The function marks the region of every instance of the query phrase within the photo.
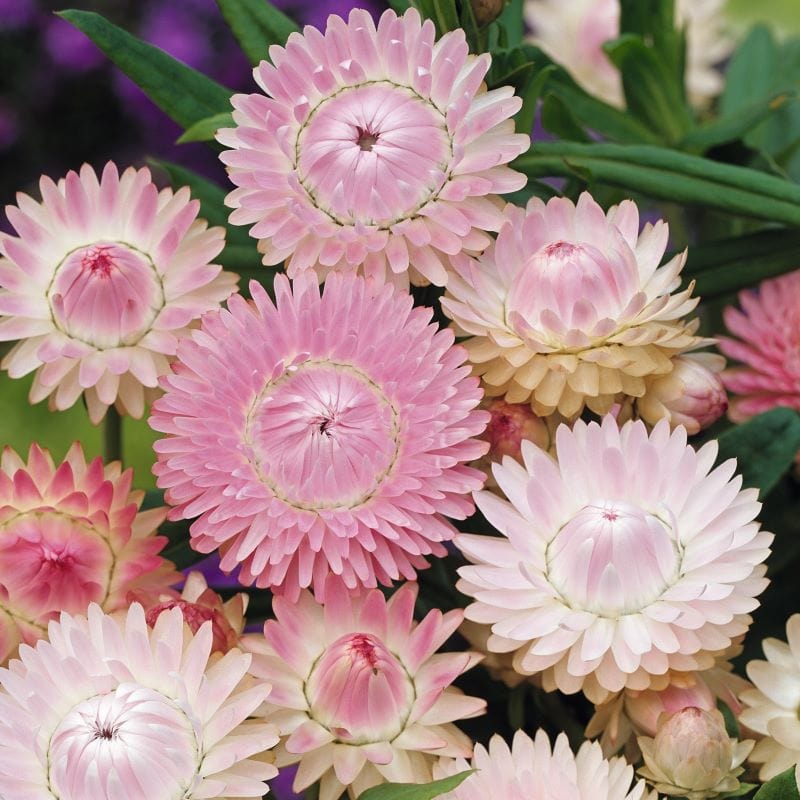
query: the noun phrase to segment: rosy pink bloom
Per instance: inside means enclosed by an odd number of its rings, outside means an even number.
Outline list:
[[[670,372],[672,356],[705,342],[694,335],[697,324],[681,320],[699,301],[690,297],[691,287],[671,295],[679,286],[685,252],[659,268],[668,240],[668,228],[662,220],[639,231],[639,213],[633,201],[624,201],[606,214],[587,192],[582,194],[576,206],[567,198],[554,198],[546,204],[534,197],[525,209],[508,204],[505,211],[507,221],[494,243],[477,260],[464,255],[458,261],[459,271],[451,276],[442,306],[460,332],[471,337],[465,344],[476,373],[481,375],[488,396],[504,396],[507,403],[529,402],[540,417],[557,411],[565,417],[575,417],[585,406],[604,415],[624,396],[640,397],[645,393],[646,377]]]
[[[759,778],[766,782],[800,761],[800,614],[793,614],[786,623],[787,642],[770,637],[763,640],[762,645],[767,660],[752,660],[747,665],[747,673],[756,688],[742,695],[742,700],[747,707],[741,714],[742,723],[761,736],[749,760],[760,765]]]
[[[525,0],[525,17],[534,34],[533,40],[556,61],[567,69],[575,80],[589,92],[616,106],[624,106],[621,76],[601,47],[620,36],[620,0],[569,0],[568,4],[555,0]],[[677,0],[675,6],[676,24],[687,31],[686,89],[694,106],[705,106],[722,91],[724,81],[718,65],[727,59],[733,49],[734,41],[726,30],[724,10],[725,0]]]
[[[449,684],[480,659],[475,653],[435,653],[463,620],[463,612],[431,610],[419,624],[412,620],[418,585],[406,582],[387,600],[377,588],[353,599],[339,579],[330,578],[325,593],[325,606],[319,605],[308,591],[301,592],[296,602],[277,596],[273,606],[276,619],[266,622],[263,636],[246,636],[242,642],[254,653],[253,673],[273,685],[266,718],[278,726],[282,739],[275,751],[277,767],[300,762],[293,789],[299,792],[321,779],[319,800],[336,800],[346,788],[352,799],[368,788],[384,782],[424,783],[431,781],[431,768],[439,757],[469,757],[472,748],[470,740],[452,721],[480,715],[485,711],[485,700],[464,695]]]
[[[687,672],[714,667],[715,657],[748,629],[758,596],[767,585],[764,562],[773,537],[753,521],[760,508],[755,488],[740,491],[741,477],[734,477],[734,459],[712,469],[718,445],[711,441],[697,452],[687,445],[685,428],[671,432],[665,419],[649,434],[641,420],[619,427],[610,415],[601,424],[578,421],[571,430],[563,424],[556,433],[557,462],[537,447],[523,442],[524,466],[509,458],[493,469],[496,480],[509,501],[485,491],[475,494],[479,509],[503,536],[458,535],[455,542],[475,565],[460,568],[459,588],[476,600],[466,611],[467,618],[494,626],[487,646],[496,652],[515,652],[514,667],[523,674],[542,673],[543,688],[571,693],[582,690],[595,704],[622,689],[664,688],[670,681],[670,671]]]
[[[0,652],[0,664],[13,655],[20,641],[32,643],[46,634],[47,623],[61,611],[83,614],[90,602],[99,603],[106,612],[126,607],[128,592],[165,592],[181,578],[172,564],[158,555],[168,540],[154,532],[165,516],[166,508],[139,511],[145,492],[131,490],[132,470],[122,471],[119,461],[104,465],[99,457],[87,464],[80,443],[73,444],[63,462],[56,467],[49,453],[35,444],[30,447],[27,464],[10,448],[5,448],[0,459]]]
[[[190,200],[188,188],[157,190],[147,169],[127,169],[120,178],[115,164],[108,162],[100,180],[88,164],[55,183],[45,176],[40,179],[41,203],[24,194],[17,195],[18,207],[8,206],[7,215],[19,236],[0,235],[0,341],[20,340],[1,363],[15,379],[37,370],[29,398],[35,403],[49,396],[51,409],[68,409],[84,394],[91,419],[97,424],[111,405],[133,417],[142,417],[146,400],[155,395],[159,375],[166,372],[177,341],[203,312],[216,307],[236,289],[236,277],[210,262],[224,246],[224,231],[196,218],[200,202]]]
[[[690,436],[713,424],[724,414],[728,407],[728,398],[718,373],[725,367],[725,359],[716,354],[703,352],[682,355],[674,357],[672,371],[648,381],[644,396],[636,400],[636,411],[641,418],[653,426],[662,418],[667,418],[672,426],[683,424]]]
[[[160,460],[154,469],[177,518],[200,517],[191,526],[194,547],[202,553],[221,548],[223,571],[241,565],[240,580],[297,596],[300,588],[311,586],[319,593],[330,570],[341,576],[350,589],[412,577],[427,564],[425,554],[444,555],[443,541],[452,539],[456,529],[440,515],[464,519],[475,509],[468,493],[482,485],[483,474],[461,463],[481,457],[488,445],[470,437],[480,435],[489,414],[475,409],[482,393],[464,365],[464,349],[453,346],[453,334],[430,325],[431,309],[412,307],[412,297],[352,275],[331,275],[321,296],[314,273],[307,270],[290,285],[285,275],[275,277],[275,304],[259,284],[251,283],[254,305],[234,296],[227,311],[204,317],[202,331],[180,344],[175,374],[164,379],[165,396],[155,403],[150,426],[170,435],[154,444]]]
[[[565,733],[559,734],[552,749],[546,732],[538,730],[533,740],[523,731],[515,732],[511,749],[497,733],[490,739],[488,749],[477,744],[471,764],[462,759],[441,761],[434,770],[435,777],[440,778],[472,768],[477,770],[456,789],[441,796],[442,800],[657,800],[656,794],[647,792],[644,781],[635,781],[633,768],[621,758],[605,760],[597,743],[584,742],[576,754],[572,753]]]
[[[211,621],[213,637],[212,642],[213,650],[223,653],[238,645],[239,639],[244,629],[245,621],[244,615],[246,611],[249,599],[246,594],[238,593],[224,602],[218,594],[208,587],[206,580],[201,572],[191,571],[187,577],[180,597],[175,597],[171,594],[163,594],[155,598],[155,602],[142,602],[146,612],[146,621],[151,627],[162,613],[175,607],[180,608],[185,622],[195,634],[206,621]],[[134,594],[130,599],[137,599]]]
[[[162,614],[151,631],[140,604],[133,604],[122,619],[106,615],[93,603],[87,617],[62,614],[59,622],[50,622],[49,640],[21,648],[21,661],[13,660],[8,669],[0,669],[0,682],[5,690],[0,696],[0,782],[5,800],[135,800],[261,797],[268,790],[264,781],[277,775],[276,769],[257,756],[278,742],[274,727],[261,720],[249,720],[270,692],[268,685],[254,680],[248,673],[251,656],[236,649],[212,659],[212,624],[205,623],[194,636],[188,633],[178,608]]]
[[[512,117],[522,105],[509,86],[487,92],[482,82],[490,66],[490,55],[470,56],[463,30],[451,31],[436,42],[434,24],[412,9],[400,17],[387,9],[376,26],[367,11],[354,8],[347,21],[331,14],[324,34],[311,27],[290,36],[286,47],[270,46],[269,57],[254,70],[255,79],[265,94],[233,96],[235,128],[219,130],[218,141],[232,149],[221,155],[237,188],[227,198],[233,224],[251,225],[265,264],[277,264],[287,259],[290,278],[312,266],[322,278],[331,271],[356,271],[403,286],[447,283],[448,257],[466,250],[481,251],[492,241],[485,231],[497,231],[503,221],[499,202],[491,195],[518,190],[526,178],[505,165],[529,147],[529,136],[515,133]]]
[[[722,378],[728,390],[738,396],[731,398],[729,417],[737,423],[780,405],[800,410],[800,270],[780,277],[763,281],[757,290],[745,290],[739,294],[740,310],[729,306],[725,311],[724,318],[728,329],[738,339],[721,337],[718,346],[729,358],[739,361],[743,365],[724,371]]]

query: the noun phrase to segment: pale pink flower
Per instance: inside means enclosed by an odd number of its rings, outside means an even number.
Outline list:
[[[122,620],[105,614],[93,603],[87,617],[62,614],[59,622],[50,622],[47,641],[21,648],[21,658],[0,672],[0,771],[0,782],[5,800],[135,800],[261,797],[268,790],[265,781],[278,773],[261,755],[278,741],[274,727],[261,720],[248,720],[267,697],[270,687],[248,675],[251,656],[236,649],[211,659],[212,631],[208,622],[191,636],[178,608],[162,614],[151,631],[140,604],[133,604]]]
[[[162,594],[156,597],[152,597],[150,602],[143,601],[134,593],[130,599],[139,600],[145,608],[147,624],[152,626],[162,613],[176,607],[180,609],[185,622],[195,634],[206,621],[211,621],[213,635],[212,644],[214,651],[224,653],[237,646],[245,625],[245,614],[249,599],[246,594],[238,593],[224,602],[216,592],[209,588],[203,574],[198,571],[191,571],[187,577],[180,597],[175,597],[171,594]]]
[[[675,356],[672,371],[647,382],[645,394],[636,400],[636,413],[652,426],[663,418],[669,419],[671,426],[683,425],[691,436],[713,424],[725,413],[728,407],[728,398],[718,373],[725,367],[725,359],[717,354],[702,352]]]
[[[740,789],[738,776],[745,771],[741,765],[753,748],[754,742],[750,740],[740,742],[727,736],[723,715],[716,709],[707,710],[690,706],[661,717],[655,737],[638,737],[638,743],[646,764],[637,772],[659,791],[669,796],[678,795],[686,800],[703,800],[725,796]]]
[[[513,116],[522,105],[510,86],[487,91],[482,83],[492,61],[488,53],[470,57],[463,30],[454,30],[435,42],[434,24],[412,9],[400,17],[387,9],[376,26],[368,12],[354,8],[347,21],[331,14],[324,34],[309,26],[289,37],[286,47],[270,46],[270,62],[262,61],[253,74],[264,94],[233,96],[235,128],[219,130],[217,140],[232,149],[221,154],[236,189],[227,198],[233,224],[250,225],[266,265],[286,261],[290,278],[312,266],[323,279],[331,270],[358,271],[402,286],[447,283],[448,257],[466,250],[481,251],[492,241],[485,231],[497,231],[504,220],[495,194],[521,189],[526,177],[505,165],[529,147],[529,136],[514,133]]]
[[[574,755],[565,734],[559,734],[552,748],[546,732],[538,730],[533,740],[521,730],[515,733],[511,747],[497,734],[490,739],[488,749],[477,744],[472,761],[443,759],[434,770],[435,778],[441,778],[472,768],[478,770],[454,790],[441,796],[441,800],[657,800],[656,794],[647,792],[644,780],[635,781],[633,768],[621,758],[604,759],[598,743],[584,742]]]
[[[139,512],[145,492],[131,490],[132,470],[122,471],[119,461],[104,465],[99,457],[87,464],[80,443],[73,444],[62,463],[56,466],[50,454],[33,443],[26,463],[10,448],[4,448],[0,464],[0,665],[13,656],[20,641],[30,644],[46,634],[47,623],[61,612],[84,613],[90,602],[97,602],[108,612],[126,607],[129,592],[167,592],[181,577],[172,564],[158,555],[168,540],[154,533],[166,515],[164,507]]]
[[[760,765],[759,778],[763,781],[769,780],[800,761],[800,614],[793,614],[786,623],[787,643],[771,637],[763,639],[762,646],[767,660],[752,660],[747,665],[747,673],[756,688],[742,694],[742,700],[746,707],[740,717],[742,724],[763,737],[757,743],[749,760]]]
[[[55,183],[47,177],[40,178],[41,203],[22,193],[17,196],[18,206],[8,206],[7,215],[19,236],[0,234],[0,341],[20,340],[1,363],[14,379],[36,371],[30,394],[31,403],[50,397],[51,409],[65,410],[84,395],[92,422],[98,423],[110,405],[131,416],[142,417],[146,400],[155,395],[159,376],[166,372],[177,341],[203,312],[216,307],[236,289],[236,276],[209,262],[224,248],[224,230],[196,218],[200,202],[190,200],[188,187],[174,193],[169,187],[158,192],[147,169],[127,169],[120,178],[115,164],[108,162],[100,179],[88,164]]]
[[[690,297],[692,287],[670,294],[678,289],[685,252],[659,267],[668,239],[667,223],[646,224],[640,235],[638,209],[629,199],[605,213],[587,192],[582,194],[576,206],[567,198],[554,198],[546,204],[534,197],[525,209],[508,204],[505,211],[507,221],[494,242],[477,260],[464,255],[458,261],[458,273],[451,276],[441,305],[460,333],[471,336],[465,343],[476,374],[481,375],[488,396],[504,396],[508,403],[528,402],[540,417],[556,412],[574,418],[586,405],[597,414],[605,414],[624,396],[642,397],[647,377],[670,372],[672,356],[705,342],[694,335],[698,324],[682,320],[699,302]]]
[[[229,310],[204,317],[202,330],[180,344],[175,374],[164,379],[165,396],[155,403],[150,426],[170,435],[154,444],[159,460],[154,469],[176,519],[200,516],[191,526],[194,548],[204,553],[220,547],[223,571],[241,565],[240,580],[297,596],[300,588],[311,586],[319,593],[331,570],[352,589],[412,577],[427,564],[425,554],[444,555],[443,541],[452,539],[456,530],[441,514],[464,520],[475,509],[469,493],[483,484],[483,473],[462,464],[485,454],[488,444],[469,437],[481,434],[489,414],[475,409],[482,395],[464,362],[464,349],[453,346],[453,334],[430,324],[432,310],[412,307],[412,298],[387,286],[377,287],[355,275],[330,275],[322,296],[313,272],[306,271],[290,285],[285,275],[276,276],[274,305],[261,285],[251,283],[252,306],[238,296],[231,298]]]
[[[600,424],[577,421],[572,430],[563,424],[556,433],[557,462],[537,447],[523,442],[524,467],[508,457],[493,469],[496,480],[509,501],[485,491],[476,493],[476,504],[502,537],[460,534],[455,542],[475,565],[460,568],[459,589],[476,599],[466,610],[467,618],[494,626],[487,646],[496,652],[515,652],[514,667],[523,674],[542,673],[543,688],[571,693],[582,690],[596,704],[622,688],[641,689],[666,687],[672,671],[687,672],[712,668],[718,655],[748,629],[758,596],[767,585],[764,562],[773,537],[753,521],[760,508],[755,488],[741,491],[733,459],[713,469],[718,444],[710,442],[697,452],[687,445],[683,427],[671,432],[665,419],[649,434],[641,420],[619,426],[610,415]]]
[[[621,75],[602,48],[606,42],[617,39],[620,34],[620,0],[569,0],[568,4],[555,0],[526,0],[524,8],[526,20],[533,31],[533,40],[558,63],[564,66],[585,90],[616,106],[624,106]],[[686,90],[693,105],[703,108],[722,91],[724,80],[718,65],[727,59],[734,47],[734,41],[728,31],[724,11],[725,0],[677,0],[675,5],[676,25],[687,32]]]
[[[300,762],[293,788],[299,792],[321,779],[319,800],[336,800],[346,789],[352,799],[368,788],[384,782],[423,783],[432,780],[432,767],[439,757],[470,757],[472,748],[468,738],[452,721],[480,715],[485,711],[485,700],[464,695],[449,684],[481,658],[473,652],[435,653],[462,621],[464,612],[431,610],[418,625],[412,618],[418,585],[406,582],[387,600],[377,588],[353,599],[339,579],[329,579],[324,607],[304,590],[295,603],[278,596],[273,603],[276,619],[266,622],[263,636],[244,636],[244,645],[254,653],[252,672],[274,686],[267,703],[267,720],[277,725],[283,738],[275,751],[277,767]]]
[[[779,406],[800,410],[800,271],[761,282],[757,290],[745,290],[739,294],[740,310],[733,307],[726,308],[724,318],[727,328],[737,338],[719,337],[719,348],[729,358],[741,362],[741,366],[730,368],[721,375],[727,389],[735,396],[731,398],[729,417],[737,423]]]

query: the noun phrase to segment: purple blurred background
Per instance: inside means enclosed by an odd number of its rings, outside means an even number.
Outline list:
[[[42,172],[55,178],[86,161],[98,167],[111,157],[122,166],[142,164],[147,155],[173,160],[223,181],[224,174],[212,150],[203,144],[174,145],[181,129],[160,112],[128,78],[107,62],[103,54],[81,33],[53,13],[69,7],[95,11],[236,91],[254,88],[250,67],[224,23],[214,0],[0,0],[0,209],[13,200],[16,191],[33,191]],[[386,4],[380,0],[277,0],[280,7],[298,22],[323,27],[329,13],[346,14],[355,4],[379,14]]]

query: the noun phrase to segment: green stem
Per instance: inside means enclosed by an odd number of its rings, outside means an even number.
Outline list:
[[[122,459],[122,422],[120,414],[113,405],[108,408],[105,418],[103,433],[103,451],[105,463]]]

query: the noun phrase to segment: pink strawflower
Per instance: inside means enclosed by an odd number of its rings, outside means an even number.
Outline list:
[[[224,246],[224,230],[196,218],[200,202],[190,200],[189,189],[158,191],[147,169],[127,169],[120,178],[115,164],[108,162],[100,179],[88,164],[55,183],[47,177],[40,178],[41,203],[22,193],[17,196],[18,205],[5,210],[19,236],[0,234],[0,341],[20,340],[1,363],[14,379],[36,371],[30,394],[31,403],[50,397],[50,409],[65,410],[84,395],[91,420],[97,424],[111,405],[130,416],[142,417],[146,400],[155,395],[159,376],[166,372],[177,341],[203,312],[216,307],[236,289],[236,277],[210,262]]]
[[[725,359],[717,354],[702,352],[676,356],[672,363],[672,370],[665,375],[658,376],[648,381],[644,395],[636,400],[636,411],[639,417],[654,426],[661,418],[667,418],[672,426],[683,425],[691,436],[713,424],[725,413],[728,407],[728,398],[719,374],[725,365]]]
[[[698,323],[682,320],[699,301],[690,297],[692,287],[677,292],[685,253],[658,267],[668,241],[667,223],[646,224],[640,234],[638,209],[629,199],[605,213],[587,192],[582,194],[576,206],[566,198],[553,198],[546,204],[534,197],[525,209],[508,204],[505,211],[507,222],[492,245],[478,258],[460,257],[458,274],[452,275],[441,305],[460,333],[471,336],[464,344],[489,396],[504,396],[507,403],[529,402],[535,413],[544,417],[556,411],[571,419],[585,407],[603,415],[626,396],[639,397],[645,393],[647,377],[669,373],[673,356],[706,342],[694,335]]]
[[[541,673],[544,689],[572,693],[582,690],[596,704],[622,688],[641,689],[666,687],[672,672],[690,672],[714,667],[715,658],[749,627],[758,596],[767,585],[764,562],[773,537],[753,521],[760,508],[755,488],[740,491],[741,477],[734,477],[734,459],[712,470],[718,447],[713,441],[696,451],[687,445],[685,428],[671,432],[665,419],[649,434],[641,420],[619,426],[610,415],[600,424],[577,421],[572,430],[563,424],[556,433],[557,463],[539,448],[523,442],[524,467],[508,457],[493,471],[509,502],[485,491],[476,493],[476,504],[502,537],[459,534],[455,542],[475,565],[460,568],[459,588],[476,600],[466,611],[467,618],[494,626],[487,646],[496,652],[515,652],[514,667],[523,674]]]
[[[181,609],[185,622],[195,634],[206,621],[211,621],[213,635],[212,644],[214,651],[224,653],[237,646],[245,625],[245,614],[249,599],[246,594],[238,593],[225,602],[216,592],[209,588],[203,574],[198,571],[191,571],[187,577],[180,598],[166,592],[148,602],[142,602],[146,612],[146,622],[152,626],[162,613],[176,607]]]
[[[727,369],[721,376],[727,389],[736,396],[731,398],[729,417],[738,423],[778,406],[800,410],[800,271],[763,281],[756,290],[745,290],[739,294],[740,310],[733,307],[726,308],[724,318],[727,328],[737,338],[719,337],[719,348],[729,358],[741,362],[742,366]]]
[[[352,590],[413,576],[427,564],[425,554],[444,555],[443,541],[452,539],[456,529],[440,515],[464,519],[475,509],[469,493],[482,485],[484,474],[461,463],[481,457],[488,445],[469,437],[481,434],[489,414],[475,409],[482,395],[449,331],[437,331],[428,308],[412,308],[412,298],[387,286],[377,288],[355,275],[330,275],[322,296],[313,272],[306,271],[290,285],[285,275],[275,277],[275,304],[259,284],[251,283],[254,305],[234,296],[227,311],[204,317],[202,330],[180,344],[175,374],[164,379],[165,396],[155,403],[150,426],[170,435],[154,444],[159,459],[154,469],[176,519],[198,517],[191,527],[194,548],[204,553],[221,548],[221,569],[229,571],[241,564],[240,581],[297,596],[301,588],[312,586],[320,597],[326,574],[333,570]]]
[[[152,630],[147,627],[142,606],[134,603],[122,620],[105,614],[93,603],[87,617],[62,614],[59,622],[49,623],[49,642],[40,640],[35,649],[23,645],[20,659],[0,671],[0,749],[0,782],[5,800],[136,800],[261,797],[268,789],[264,781],[277,775],[277,770],[258,756],[278,742],[274,727],[261,720],[248,720],[269,694],[269,686],[247,675],[252,656],[235,649],[221,657],[211,658],[212,630],[208,622],[192,636],[184,625],[180,610],[174,609],[161,615]]]
[[[472,768],[478,770],[452,792],[441,795],[441,800],[544,800],[657,800],[656,793],[647,792],[644,780],[635,781],[633,768],[622,758],[604,759],[598,743],[584,742],[576,755],[572,751],[565,733],[559,734],[552,749],[546,732],[538,730],[533,740],[521,730],[515,733],[511,747],[497,734],[490,739],[488,749],[477,744],[471,764],[462,759],[441,761],[433,772],[437,779]]]
[[[90,602],[99,603],[106,612],[126,607],[129,592],[169,592],[169,586],[182,579],[172,564],[158,555],[168,539],[154,534],[167,512],[163,507],[139,512],[145,492],[131,490],[133,471],[122,472],[119,461],[104,465],[99,457],[87,464],[80,443],[73,444],[62,463],[56,466],[50,454],[33,443],[26,463],[10,448],[5,448],[0,459],[0,656],[0,665],[13,656],[20,641],[30,644],[45,635],[48,622],[61,612],[84,613]]]
[[[481,251],[492,241],[485,231],[497,231],[504,220],[494,194],[520,190],[526,178],[505,165],[529,147],[529,136],[515,133],[512,117],[522,105],[509,86],[486,92],[483,81],[492,60],[488,53],[470,57],[463,30],[451,31],[435,43],[435,25],[412,8],[400,17],[387,9],[376,26],[368,12],[354,8],[347,21],[331,14],[324,34],[309,26],[290,36],[285,48],[275,45],[268,50],[272,63],[263,60],[253,73],[264,94],[233,96],[235,128],[218,131],[218,141],[232,149],[221,156],[237,189],[227,197],[233,224],[250,225],[266,265],[287,261],[290,278],[312,266],[322,279],[331,271],[356,271],[403,286],[447,283],[448,257],[466,250]]]
[[[439,757],[470,757],[472,748],[470,740],[452,722],[484,713],[485,700],[464,695],[449,684],[480,659],[474,652],[435,653],[461,623],[464,612],[431,610],[419,624],[412,620],[418,585],[405,582],[388,601],[377,588],[354,599],[338,579],[329,579],[324,607],[304,590],[295,603],[278,596],[273,606],[276,619],[266,622],[263,636],[246,636],[243,642],[254,654],[252,673],[274,686],[267,702],[266,719],[278,726],[282,739],[275,751],[277,767],[300,762],[293,788],[298,793],[321,778],[319,800],[337,800],[345,789],[353,799],[368,788],[384,782],[423,783],[432,780],[432,767]]]

